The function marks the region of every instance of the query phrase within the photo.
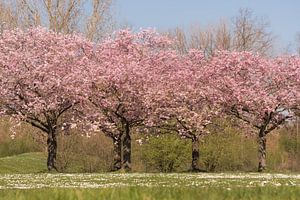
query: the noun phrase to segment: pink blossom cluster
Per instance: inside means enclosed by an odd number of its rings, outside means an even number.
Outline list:
[[[76,34],[66,35],[49,31],[43,28],[34,28],[27,31],[17,30],[4,32],[0,37],[0,106],[2,114],[8,114],[17,119],[27,122],[48,133],[71,121],[85,123],[113,138],[118,137],[126,131],[130,132],[135,127],[154,127],[170,129],[177,132],[183,137],[194,139],[208,132],[207,127],[214,117],[226,114],[232,115],[259,129],[263,129],[267,133],[278,127],[293,115],[294,111],[299,109],[300,95],[300,58],[296,56],[283,56],[276,58],[266,58],[250,52],[239,52],[217,51],[210,57],[205,57],[201,51],[191,49],[187,54],[181,54],[172,48],[173,40],[152,30],[142,30],[137,33],[127,30],[121,30],[98,44],[93,43]]]
[[[199,50],[190,50],[189,54],[181,55],[172,48],[172,40],[151,30],[143,30],[137,33],[126,30],[122,30],[98,44],[94,44],[77,35],[64,35],[52,32],[42,28],[35,28],[24,32],[20,30],[7,31],[2,34],[0,42],[1,98],[2,112],[7,111],[15,117],[25,120],[47,121],[47,115],[57,116],[68,107],[80,102],[85,118],[112,132],[118,129],[121,117],[131,124],[141,124],[162,126],[173,123],[180,134],[188,136],[190,132],[205,133],[205,128],[211,121],[212,117],[219,115],[225,110],[234,114],[257,127],[263,123],[266,116],[272,114],[272,123],[277,123],[283,116],[291,114],[292,110],[299,107],[299,72],[300,58],[295,56],[284,56],[273,59],[267,58],[248,52],[235,52],[219,51],[214,53],[212,57],[206,59]]]

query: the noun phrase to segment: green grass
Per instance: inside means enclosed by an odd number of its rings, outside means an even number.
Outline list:
[[[34,173],[45,172],[47,171],[46,164],[46,157],[44,153],[36,152],[34,153],[27,153],[21,154],[14,156],[4,157],[0,158],[0,174],[7,173]]]
[[[0,157],[0,174],[15,173],[19,173],[23,174],[34,173],[48,172],[46,165],[47,156],[46,153],[40,152],[33,152],[31,153],[25,153],[12,156],[2,157]],[[84,167],[82,163],[78,160],[77,162],[73,160],[72,165],[69,166],[65,172],[70,173],[77,173],[82,172]],[[88,156],[88,155],[84,158],[90,161],[98,160],[96,156]],[[82,159],[82,155],[75,155],[78,159]]]
[[[92,173],[88,174],[42,173],[47,171],[45,164],[46,162],[46,156],[42,153],[27,153],[15,156],[0,158],[0,200],[42,200],[46,199],[61,200],[111,199],[136,200],[152,200],[156,199],[169,200],[217,199],[240,199],[283,200],[296,200],[300,199],[300,174],[246,173],[126,173]]]
[[[168,174],[156,173],[152,174],[142,173],[138,173],[120,174],[116,173],[94,174],[60,174],[40,173],[38,174],[4,174],[0,175],[0,199],[10,200],[11,199],[28,199],[32,200],[45,199],[61,200],[66,199],[115,199],[134,200],[143,199],[147,200],[156,199],[241,199],[270,199],[274,200],[279,199],[299,199],[300,195],[300,175],[294,174],[269,174],[247,173],[193,173],[176,173]]]
[[[270,199],[275,200],[297,200],[300,196],[300,187],[284,187],[276,188],[272,187],[258,188],[234,188],[230,190],[223,188],[157,188],[135,187],[131,187],[129,188],[113,188],[91,189],[42,189],[20,190],[6,190],[0,192],[0,199],[11,200],[37,200],[41,199],[66,200],[73,200],[103,199],[107,200],[111,199],[122,200],[151,200],[155,199],[160,200],[191,200],[195,199],[199,200],[220,199],[235,199],[239,200],[241,199],[245,200],[256,199],[266,200]]]

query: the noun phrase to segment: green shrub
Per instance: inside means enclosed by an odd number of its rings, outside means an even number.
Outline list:
[[[292,155],[296,155],[296,154],[300,155],[300,133],[299,136],[296,134],[286,134],[282,133],[280,139],[280,146],[283,150]]]
[[[102,134],[96,134],[89,137],[83,136],[80,134],[74,132],[67,136],[62,134],[59,135],[58,140],[57,166],[60,172],[80,172],[84,173],[86,172],[90,173],[95,172],[106,172],[111,170],[112,166],[112,143],[110,139]]]
[[[25,136],[21,137],[20,137],[13,139],[9,139],[6,141],[1,143],[0,146],[0,157],[12,156],[15,155],[30,152],[35,152],[36,150],[36,149],[32,147],[34,146],[33,144],[34,142],[29,138]]]
[[[236,133],[225,133],[221,134],[217,132],[216,134],[210,135],[206,137],[200,148],[200,161],[206,170],[211,172],[218,171],[251,171],[255,169],[256,165],[256,160],[257,154],[256,145],[253,139],[246,139],[242,136]]]
[[[177,171],[186,170],[190,164],[191,144],[186,140],[181,139],[177,136],[172,134],[162,134],[164,135],[154,136],[150,137],[147,143],[142,146],[142,152],[143,157],[142,158],[145,164],[146,171],[172,172]]]
[[[271,141],[274,143],[269,149],[270,154],[268,158],[269,166],[269,168],[273,170],[274,171],[284,171],[282,172],[291,171],[300,171],[300,134],[299,125],[295,124],[291,124],[291,125],[285,127],[276,132],[278,133],[276,134],[271,135],[273,136]],[[274,142],[275,140],[276,142],[275,144]]]
[[[10,123],[8,119],[2,118],[0,121],[0,157],[12,156],[15,155],[24,153],[33,152],[43,151],[43,144],[39,143],[37,139],[40,133],[31,127],[25,124],[23,124],[13,129],[16,132],[14,137],[11,137],[12,132],[11,129],[12,125]]]
[[[224,121],[220,121],[219,124],[221,128],[218,130],[212,130],[210,134],[204,137],[203,141],[200,146],[200,165],[204,167],[205,170],[210,172],[219,171],[251,171],[256,170],[257,160],[257,145],[255,136],[246,138],[244,134],[239,130],[234,128],[230,122]]]

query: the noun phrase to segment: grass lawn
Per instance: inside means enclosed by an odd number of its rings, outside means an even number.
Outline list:
[[[44,200],[48,199],[59,200],[85,200],[92,199],[90,200],[102,199],[109,200],[107,199],[120,200],[164,200],[208,200],[213,199],[220,200],[225,199],[250,200],[258,200],[256,199],[265,200],[298,200],[300,196],[300,187],[283,187],[268,187],[260,188],[262,187],[248,188],[233,188],[230,190],[223,188],[206,187],[204,188],[183,188],[161,187],[129,187],[121,188],[81,189],[41,189],[19,190],[8,190],[0,191],[0,199],[11,200]]]
[[[55,174],[41,173],[39,174],[4,174],[0,175],[0,199],[10,200],[11,199],[28,199],[32,200],[43,199],[121,199],[135,200],[142,199],[148,200],[153,199],[257,199],[300,199],[300,175],[292,174],[271,174],[243,173],[239,174],[219,173],[214,174],[210,173],[192,174],[185,173],[163,174],[145,174],[141,173],[119,174],[112,173],[100,174]]]
[[[34,153],[27,153],[21,154],[14,156],[4,157],[0,158],[0,174],[7,173],[32,173],[47,172],[46,162],[46,158],[47,158],[45,154],[40,152],[36,152]]]
[[[205,199],[256,199],[285,200],[287,199],[300,200],[300,174],[244,173],[175,173],[168,174],[156,173],[111,173],[77,174],[48,173],[45,165],[46,159],[44,153],[28,153],[15,156],[0,158],[0,200],[44,200],[48,199],[55,200],[70,200],[103,199],[145,200],[160,199],[165,200],[178,199]]]

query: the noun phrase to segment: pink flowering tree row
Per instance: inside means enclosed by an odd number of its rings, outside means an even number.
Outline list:
[[[186,54],[180,54],[172,49],[172,40],[151,30],[143,30],[137,33],[126,30],[120,31],[98,44],[94,44],[77,35],[63,35],[38,28],[24,32],[19,30],[4,32],[0,39],[0,66],[1,112],[39,128],[47,135],[48,153],[48,170],[55,169],[55,161],[57,144],[56,137],[58,132],[66,123],[86,123],[87,131],[91,127],[111,138],[114,146],[114,170],[131,170],[131,136],[134,131],[150,128],[171,130],[179,135],[192,141],[191,162],[191,170],[198,171],[200,137],[209,134],[208,126],[213,118],[225,114],[235,117],[257,128],[259,133],[259,172],[266,168],[266,135],[292,117],[294,110],[299,108],[299,81],[300,77],[299,66],[299,58],[288,56],[275,59],[268,59],[246,52],[216,52],[211,58],[205,58],[201,52],[192,49]]]

